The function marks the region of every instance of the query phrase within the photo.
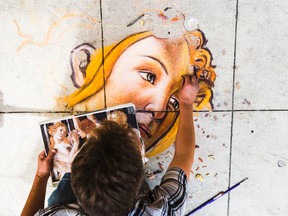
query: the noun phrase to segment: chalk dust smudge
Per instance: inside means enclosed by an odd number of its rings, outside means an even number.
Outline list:
[[[49,43],[51,39],[53,31],[56,27],[60,27],[59,26],[63,21],[79,17],[89,21],[91,23],[89,24],[90,25],[82,23],[77,25],[83,26],[88,29],[92,28],[93,24],[95,24],[101,22],[97,19],[93,17],[82,14],[66,14],[64,15],[56,21],[51,24],[48,29],[46,33],[45,38],[41,41],[36,41],[31,35],[23,33],[19,23],[14,18],[13,22],[15,23],[17,30],[18,35],[24,39],[24,41],[18,46],[17,51],[18,53],[25,45],[32,44],[39,46],[47,46]],[[64,32],[68,30],[66,29],[64,29]],[[62,31],[61,36],[63,33]]]

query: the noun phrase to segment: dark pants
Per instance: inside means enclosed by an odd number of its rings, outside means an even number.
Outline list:
[[[62,205],[72,203],[77,203],[77,199],[72,189],[71,185],[71,181],[70,179],[71,173],[65,173],[58,185],[51,195],[48,200],[48,207],[58,204]]]

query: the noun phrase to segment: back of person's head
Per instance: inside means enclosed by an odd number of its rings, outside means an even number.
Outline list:
[[[111,121],[104,121],[101,127],[95,129],[96,136],[89,139],[85,145],[81,149],[75,158],[72,165],[71,177],[72,187],[80,205],[89,215],[127,215],[139,189],[143,180],[144,173],[142,160],[138,142],[131,128],[126,125],[120,125]]]

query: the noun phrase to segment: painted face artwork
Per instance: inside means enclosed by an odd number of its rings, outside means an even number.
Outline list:
[[[145,12],[126,26],[129,32],[134,30],[129,27],[139,24],[138,29],[149,30],[126,35],[114,44],[105,45],[99,44],[93,34],[87,33],[89,40],[95,41],[94,45],[84,43],[77,46],[71,51],[70,62],[72,71],[71,78],[76,90],[69,95],[60,99],[58,105],[62,102],[69,111],[78,112],[89,112],[127,103],[133,103],[136,107],[136,115],[142,137],[144,141],[148,156],[158,154],[174,143],[177,131],[179,120],[178,88],[181,80],[181,76],[188,73],[197,76],[199,83],[199,91],[193,106],[194,110],[200,110],[204,108],[212,110],[213,89],[216,76],[212,62],[212,54],[206,46],[207,41],[204,34],[199,28],[197,20],[184,14],[174,7],[166,7],[163,11],[156,9],[152,9]],[[89,27],[97,29],[95,19],[91,17],[81,16],[85,20],[93,20]],[[19,50],[26,44],[36,44],[34,40],[25,41],[19,46]],[[79,133],[82,138],[88,135],[83,127]],[[91,119],[96,127],[100,125],[96,119]],[[70,15],[63,18],[69,20]]]
[[[54,134],[54,139],[61,140],[62,140],[66,137],[67,133],[67,132],[65,128],[66,127],[60,126],[59,126],[56,131],[55,136]]]
[[[96,50],[93,55],[86,55],[87,59],[80,59],[94,47],[86,44],[77,47],[72,53],[72,78],[75,86],[81,87],[68,97],[68,107],[72,107],[76,111],[91,111],[104,108],[105,106],[109,107],[127,103],[131,103],[135,104],[137,111],[136,115],[139,126],[140,132],[144,141],[149,156],[156,154],[162,151],[175,141],[176,132],[177,130],[179,105],[177,96],[182,74],[193,73],[198,77],[200,89],[195,104],[195,108],[202,109],[205,105],[212,106],[212,89],[215,78],[215,73],[211,64],[211,55],[208,49],[204,49],[205,39],[202,32],[198,31],[194,34],[188,34],[184,37],[169,39],[158,38],[150,32],[139,33],[134,35],[129,36],[117,44],[105,48],[104,53],[104,66],[102,63],[102,53]],[[89,63],[81,68],[87,67],[86,71],[80,70],[78,62],[85,62]],[[77,82],[79,75],[83,77],[83,81]],[[103,73],[105,80],[105,87],[104,89]],[[78,58],[74,56],[80,53]],[[78,78],[73,79],[73,75]]]
[[[98,120],[92,115],[90,115],[89,118],[81,120],[78,118],[73,119],[74,125],[75,125],[78,136],[82,138],[87,138],[91,135],[92,131],[96,126],[95,122],[93,122]]]
[[[178,103],[176,94],[181,76],[187,70],[187,66],[189,62],[187,45],[180,43],[176,43],[163,39],[158,39],[152,36],[140,41],[129,47],[117,60],[107,81],[106,87],[107,99],[107,106],[111,106],[124,103],[131,102],[135,104],[137,109],[143,111],[136,114],[142,137],[146,143],[153,139],[157,129],[164,119],[167,110],[174,111],[178,111]],[[118,92],[124,93],[120,98]]]
[[[84,138],[86,137],[86,133],[82,130],[78,130],[78,133],[79,137]]]

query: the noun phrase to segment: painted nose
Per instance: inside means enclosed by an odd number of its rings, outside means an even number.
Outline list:
[[[167,110],[167,106],[169,101],[169,96],[166,96],[168,95],[161,93],[163,94],[155,94],[153,102],[146,107],[147,110],[151,112],[154,119],[162,119],[165,115]]]
[[[155,111],[154,114],[154,118],[157,119],[161,119],[165,116],[166,112],[166,110],[162,110],[164,111]]]

